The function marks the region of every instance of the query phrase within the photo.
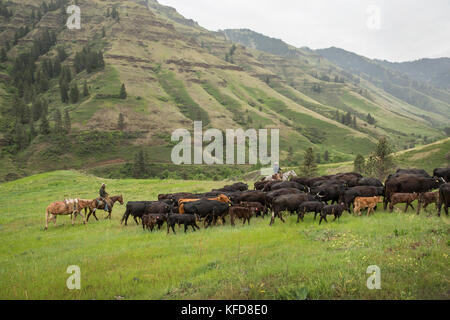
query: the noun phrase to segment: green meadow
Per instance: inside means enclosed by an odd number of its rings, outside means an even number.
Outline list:
[[[186,191],[200,192],[223,186],[226,182],[208,181],[104,179],[74,171],[54,171],[0,184],[0,299],[450,299],[449,238],[449,219],[445,215],[438,218],[433,204],[427,213],[423,212],[418,216],[414,212],[402,213],[403,205],[392,213],[377,211],[374,215],[358,217],[344,213],[339,221],[319,224],[311,215],[307,215],[304,222],[297,224],[295,216],[290,216],[284,224],[279,220],[269,228],[269,219],[254,218],[249,225],[232,227],[228,224],[185,234],[182,228],[177,229],[177,234],[166,234],[166,229],[152,233],[144,231],[131,220],[127,228],[119,223],[125,207],[115,204],[111,221],[104,220],[105,213],[98,213],[100,221],[91,220],[84,226],[79,216],[73,227],[68,216],[57,217],[57,226],[50,225],[48,230],[44,232],[45,208],[50,202],[68,197],[95,198],[101,182],[106,182],[110,195],[123,194],[125,200],[154,200],[159,193]],[[66,285],[67,267],[75,264],[81,268],[81,290],[69,290]],[[381,290],[369,290],[365,284],[370,275],[365,272],[370,265],[379,265],[381,272]]]

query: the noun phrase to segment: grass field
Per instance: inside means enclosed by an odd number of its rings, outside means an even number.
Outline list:
[[[433,215],[395,212],[391,214],[380,210],[372,216],[353,217],[346,213],[337,221],[318,225],[311,215],[306,216],[304,223],[296,224],[296,217],[289,217],[284,225],[278,219],[271,228],[268,219],[253,219],[250,226],[221,226],[184,234],[180,228],[177,234],[166,235],[165,231],[150,233],[131,222],[128,227],[121,226],[119,221],[125,207],[115,204],[112,221],[103,220],[105,214],[99,213],[100,222],[92,220],[85,226],[78,217],[76,225],[72,226],[68,217],[57,217],[57,227],[50,225],[48,231],[43,231],[45,208],[50,202],[68,197],[95,198],[102,179],[72,171],[57,171],[29,177],[0,185],[0,299],[250,299],[450,299],[450,273],[449,264],[450,246],[448,217],[437,217],[432,205]],[[157,180],[105,180],[110,195],[123,193],[125,201],[155,199],[158,193],[185,191],[201,192],[222,186],[224,182]],[[68,290],[66,268],[71,265],[78,265],[81,269],[81,290]],[[378,265],[381,270],[381,290],[369,290],[366,286],[368,275],[365,270],[371,265]]]

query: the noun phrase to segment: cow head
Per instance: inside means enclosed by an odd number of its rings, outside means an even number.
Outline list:
[[[436,188],[440,187],[441,185],[446,183],[445,179],[441,177],[435,177],[433,178],[435,183]]]

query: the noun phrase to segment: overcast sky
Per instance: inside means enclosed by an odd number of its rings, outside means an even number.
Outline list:
[[[185,17],[197,21],[201,26],[214,31],[230,28],[247,28],[271,37],[279,38],[292,45],[299,47],[305,46],[315,49],[333,46],[342,48],[370,58],[385,59],[391,61],[402,61],[413,60],[425,57],[450,57],[450,0],[280,0],[157,0],[162,4],[173,7]]]

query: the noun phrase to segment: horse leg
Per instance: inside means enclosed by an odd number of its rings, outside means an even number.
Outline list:
[[[82,214],[82,211],[79,211],[78,213],[83,219],[83,224],[86,224],[86,220],[85,215]]]
[[[48,228],[49,217],[49,213],[47,209],[46,211],[46,222],[44,230],[47,230]]]
[[[96,221],[99,221],[98,217],[96,215],[96,209],[94,209],[93,214],[94,218],[95,216]]]

